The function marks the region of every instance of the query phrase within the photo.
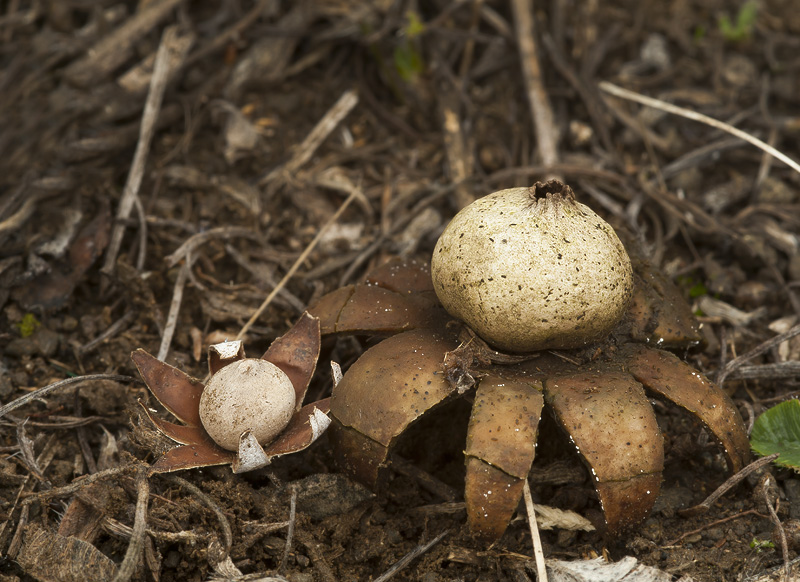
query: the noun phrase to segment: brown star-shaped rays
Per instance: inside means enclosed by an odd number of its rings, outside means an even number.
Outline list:
[[[146,415],[159,431],[180,444],[166,453],[153,464],[151,472],[167,472],[214,465],[231,464],[235,473],[250,471],[267,465],[276,457],[303,450],[312,444],[328,427],[329,398],[302,406],[320,351],[320,320],[305,312],[298,322],[284,335],[276,339],[261,358],[277,366],[289,377],[296,394],[295,412],[284,430],[271,442],[262,447],[247,429],[240,436],[238,451],[229,451],[216,444],[203,427],[199,412],[200,398],[204,388],[203,383],[141,349],[134,351],[131,356],[147,386],[160,403],[183,424],[178,424],[158,418],[140,401]],[[245,358],[244,350],[240,341],[232,341],[210,346],[208,354],[209,371],[212,375],[227,365]]]

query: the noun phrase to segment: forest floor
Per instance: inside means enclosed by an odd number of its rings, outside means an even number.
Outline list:
[[[224,465],[148,476],[144,471],[169,445],[153,432],[137,401],[169,417],[140,380],[129,354],[140,347],[197,378],[206,377],[206,346],[241,334],[248,354],[262,354],[315,300],[395,256],[428,261],[441,230],[461,207],[491,192],[558,176],[572,186],[579,200],[639,239],[650,260],[678,285],[703,325],[704,345],[678,354],[712,379],[730,361],[797,325],[800,309],[800,173],[751,144],[715,127],[611,94],[616,86],[726,122],[800,161],[800,13],[792,0],[712,0],[569,2],[360,0],[195,2],[165,1],[19,2],[0,4],[0,404],[15,403],[0,419],[0,581],[273,579],[318,580],[524,581],[536,579],[530,531],[523,506],[499,542],[487,549],[468,532],[463,501],[463,458],[450,459],[432,476],[396,463],[388,468],[384,489],[371,493],[339,473],[326,435],[305,451],[277,459],[269,468],[237,475]],[[632,557],[669,575],[704,582],[753,580],[797,557],[800,539],[790,533],[785,555],[757,476],[746,479],[694,518],[677,512],[701,502],[730,476],[718,446],[685,413],[657,403],[667,453],[661,495],[646,522],[622,536],[608,539],[595,531],[541,530],[544,554],[550,561]],[[798,393],[799,381],[775,365],[752,377],[731,372],[722,385],[749,425],[765,409]],[[600,510],[587,470],[570,458],[579,475],[565,486],[532,488],[535,502],[597,516]],[[330,359],[347,368],[373,340],[346,336],[325,339],[307,401],[330,395]],[[771,504],[786,527],[800,519],[800,478],[773,466]],[[747,360],[749,368],[800,360],[800,338],[794,337]],[[441,444],[427,423],[405,450],[437,451]],[[276,286],[282,288],[251,325],[244,326]]]

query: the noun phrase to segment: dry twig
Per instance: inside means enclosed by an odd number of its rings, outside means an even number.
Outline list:
[[[198,487],[186,480],[175,475],[165,475],[166,479],[187,490],[192,494],[199,498],[202,502],[214,512],[220,524],[223,533],[224,545],[224,556],[227,557],[232,546],[233,540],[231,527],[225,514],[215,501]]]
[[[118,382],[142,382],[137,378],[122,375],[104,374],[95,374],[93,375],[77,376],[59,381],[28,393],[0,408],[0,418],[12,411],[36,399],[42,398],[50,393],[75,384],[79,384],[96,380],[106,380]]]
[[[279,574],[283,574],[288,563],[288,559],[291,551],[295,529],[296,519],[297,488],[293,486],[291,490],[289,522],[284,550],[280,563],[277,570]]]
[[[550,167],[558,162],[558,138],[559,134],[554,122],[554,117],[544,85],[535,36],[533,15],[534,7],[534,0],[513,0],[511,4],[513,9],[517,40],[528,99],[534,123],[540,158],[544,167]]]
[[[65,76],[71,82],[81,86],[87,87],[105,77],[126,61],[131,55],[135,44],[145,35],[154,29],[158,24],[172,13],[183,0],[166,0],[162,2],[151,3],[145,6],[118,28],[98,41],[87,51],[86,56],[70,65],[65,71]]]
[[[645,96],[604,81],[598,84],[600,89],[618,97],[626,99],[673,114],[705,124],[733,135],[755,146],[786,164],[800,174],[800,165],[789,157],[763,141],[731,125],[705,115],[653,98]]]
[[[253,240],[258,241],[259,237],[253,230],[244,227],[224,226],[206,230],[192,235],[187,239],[173,252],[165,258],[165,262],[168,267],[172,267],[178,264],[182,260],[186,259],[200,246],[212,240],[226,240],[234,238],[247,238]]]
[[[537,568],[537,582],[547,582],[548,578],[546,568],[546,564],[538,528],[534,506],[527,477],[523,484],[523,494],[528,517],[528,521],[531,534],[535,561]]]
[[[294,275],[299,268],[320,241],[327,230],[335,223],[352,201],[356,199],[357,193],[353,190],[330,219],[325,223],[284,276],[268,295],[259,307],[239,332],[235,339],[240,340],[249,330],[281,290]]]
[[[800,324],[797,324],[785,332],[774,337],[762,343],[740,356],[734,359],[729,362],[717,372],[715,382],[720,386],[722,386],[727,376],[744,365],[748,361],[770,350],[774,347],[800,334]]]
[[[188,275],[191,268],[191,259],[188,257],[179,270],[173,289],[173,294],[167,318],[166,324],[160,345],[157,357],[160,361],[165,361],[176,327],[182,301],[183,293]]]
[[[679,510],[678,513],[685,517],[690,517],[700,515],[708,511],[711,505],[750,474],[768,464],[779,457],[779,453],[775,453],[752,462],[735,474],[730,477],[702,502],[699,504],[690,508]]]
[[[313,155],[322,143],[338,125],[352,110],[358,102],[358,96],[355,90],[347,90],[322,118],[298,147],[289,161],[273,170],[259,182],[259,185],[267,185],[280,178],[284,179],[289,177],[298,171]]]
[[[766,518],[755,509],[751,509],[746,511],[707,523],[698,528],[686,532],[677,538],[666,542],[663,547],[667,548],[674,546],[687,537],[694,535],[712,527],[715,527],[723,523],[750,515],[754,515],[761,518]]]
[[[314,540],[312,536],[301,531],[297,531],[296,536],[297,540],[305,547],[312,562],[326,582],[337,582],[338,578],[334,574],[323,555],[318,543]]]
[[[147,521],[147,509],[149,494],[148,468],[144,466],[139,466],[136,479],[137,489],[137,499],[133,529],[129,545],[124,558],[115,577],[112,582],[127,582],[133,575],[144,547]]]
[[[769,491],[771,481],[774,489],[774,478],[771,474],[767,474],[762,478],[761,487],[761,492],[769,512],[773,524],[779,535],[784,567],[785,578],[789,579],[790,564],[786,534],[782,524],[777,514],[776,510],[773,506]],[[779,503],[779,499],[776,499],[776,503]]]
[[[156,57],[149,91],[142,116],[138,143],[117,212],[117,222],[112,231],[103,266],[101,271],[106,274],[112,273],[120,249],[125,228],[124,222],[129,216],[134,206],[144,174],[144,170],[165,90],[171,74],[179,67],[190,47],[193,40],[189,35],[179,36],[177,27],[171,26],[164,31]],[[106,52],[116,53],[115,49]]]
[[[91,475],[73,480],[70,484],[63,487],[52,489],[38,493],[31,493],[22,501],[22,508],[27,516],[27,509],[31,504],[37,501],[44,501],[48,499],[70,496],[94,483],[106,478],[115,477],[127,472],[135,468],[143,467],[145,470],[150,467],[132,464],[130,465],[122,466],[95,473]],[[24,525],[21,517],[19,525]]]
[[[449,532],[449,530],[445,530],[427,543],[420,545],[404,556],[377,578],[373,582],[385,582],[394,576],[398,572],[404,568],[412,561],[425,553],[431,548],[440,542]]]

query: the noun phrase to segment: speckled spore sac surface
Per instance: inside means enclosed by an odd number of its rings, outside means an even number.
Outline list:
[[[233,451],[237,450],[241,433],[249,430],[261,445],[269,443],[287,426],[295,408],[295,391],[288,376],[275,365],[264,360],[254,359],[245,359],[228,364],[210,378],[201,396],[199,414],[204,427],[213,440],[223,448]]]
[[[448,312],[468,324],[484,339],[497,348],[514,352],[576,348],[597,340],[609,333],[624,314],[632,293],[633,280],[630,259],[612,227],[589,208],[575,201],[571,189],[557,182],[553,181],[531,188],[517,188],[499,191],[477,200],[456,215],[440,237],[432,256],[432,278],[437,295]]]

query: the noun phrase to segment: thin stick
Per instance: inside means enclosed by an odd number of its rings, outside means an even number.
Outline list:
[[[319,546],[310,534],[304,533],[303,530],[297,530],[296,537],[299,542],[305,547],[312,562],[326,582],[339,582],[325,559],[323,554],[320,550]]]
[[[258,241],[258,235],[249,228],[225,226],[211,229],[198,233],[192,235],[181,244],[180,247],[165,258],[166,265],[171,268],[187,257],[195,250],[207,242],[220,239],[225,240],[242,237]]]
[[[599,88],[607,93],[673,114],[705,124],[733,135],[755,146],[786,164],[800,174],[800,165],[789,157],[763,141],[741,130],[723,122],[705,115],[653,98],[642,95],[604,81],[599,83]]]
[[[16,559],[22,545],[22,537],[28,523],[30,511],[30,505],[23,505],[20,511],[19,517],[17,520],[17,527],[6,552],[6,556],[11,559]],[[12,523],[10,518],[2,525]]]
[[[238,21],[219,34],[210,41],[205,43],[190,55],[186,60],[185,64],[187,67],[199,62],[203,61],[215,52],[220,51],[231,42],[235,42],[245,31],[263,16],[272,2],[272,0],[259,0],[251,10]]]
[[[24,493],[22,504],[31,504],[37,501],[42,501],[53,498],[67,497],[79,491],[85,487],[95,482],[129,472],[133,469],[139,466],[135,464],[132,464],[110,468],[93,474],[80,477],[75,479],[69,484],[61,487],[39,492]]]
[[[125,229],[125,220],[129,217],[140,188],[151,143],[166,87],[171,73],[179,67],[191,45],[192,37],[179,35],[177,26],[171,26],[165,29],[156,55],[151,82],[143,112],[139,137],[130,170],[117,211],[116,223],[112,231],[103,266],[101,271],[106,274],[112,274],[121,245]]]
[[[765,364],[740,367],[730,374],[730,378],[739,380],[744,379],[776,379],[795,378],[800,377],[800,361],[788,360],[788,361]]]
[[[558,131],[555,125],[553,112],[544,85],[535,36],[533,14],[534,9],[533,0],[511,0],[522,70],[528,99],[534,124],[534,128],[542,164],[546,167],[554,165],[558,162]]]
[[[124,327],[130,322],[134,320],[138,314],[135,310],[130,310],[113,323],[96,337],[85,344],[78,347],[77,351],[80,356],[88,353],[105,340],[114,336]]]
[[[138,378],[123,375],[101,374],[74,377],[62,380],[31,392],[1,407],[0,408],[0,418],[12,411],[30,402],[35,399],[42,398],[52,392],[76,384],[97,380],[107,380],[119,382],[140,382]]]
[[[146,533],[150,536],[158,540],[173,543],[184,542],[195,546],[207,541],[212,534],[208,533],[197,533],[193,531],[185,530],[174,532],[157,530],[150,528],[146,528]],[[127,539],[131,538],[133,534],[133,528],[111,517],[105,516],[103,520],[103,529],[110,534]]]
[[[779,453],[775,453],[756,460],[746,466],[738,472],[730,477],[702,502],[699,504],[690,508],[678,510],[679,515],[686,517],[691,517],[703,514],[724,494],[750,474],[773,461],[779,457]]]
[[[762,494],[774,525],[777,529],[779,534],[786,579],[788,580],[790,565],[787,540],[784,528],[777,514],[776,510],[772,505],[768,491],[770,481],[774,479],[770,473],[762,482]],[[780,499],[776,499],[777,504]]]
[[[6,555],[12,559],[16,559],[22,545],[22,535],[25,530],[30,514],[30,505],[23,500],[20,511],[20,515],[17,521],[17,528],[7,550]],[[9,517],[0,528],[0,533],[4,532],[6,525],[11,524],[11,518],[13,513],[17,507],[20,500],[28,487],[33,488],[35,485],[31,473],[24,479],[11,507],[5,514]],[[44,448],[36,460],[36,464],[44,470],[47,469],[55,456],[56,448],[53,444],[57,441],[51,436],[46,443]]]
[[[535,514],[535,510],[527,478],[526,478],[523,485],[523,494],[525,502],[532,539],[534,555],[537,568],[537,582],[547,582],[548,578],[546,568],[544,555]]]
[[[419,546],[407,554],[405,555],[380,576],[373,581],[376,582],[385,582],[394,576],[398,572],[409,564],[413,560],[426,552],[435,545],[439,543],[449,532],[449,530],[445,530],[429,542]]]
[[[715,527],[723,523],[749,515],[753,515],[764,518],[768,517],[760,513],[755,509],[751,509],[740,513],[722,518],[718,520],[707,523],[698,528],[686,532],[677,538],[669,541],[664,544],[663,548],[668,548],[677,544],[682,540],[687,537],[701,532],[712,527]]]
[[[274,169],[260,181],[259,185],[269,184],[279,177],[292,175],[310,159],[322,143],[328,136],[358,103],[358,96],[355,90],[349,90],[344,93],[316,125],[299,146],[290,160],[283,165]]]
[[[182,301],[183,292],[188,275],[191,268],[191,257],[187,257],[186,261],[182,264],[175,282],[172,298],[166,324],[157,356],[159,360],[165,361],[176,327]]]
[[[229,555],[233,540],[231,528],[227,518],[219,506],[205,493],[198,487],[186,480],[175,475],[165,475],[166,479],[184,488],[200,499],[213,511],[217,518],[223,531],[223,535],[225,546],[225,554],[221,561]]]
[[[742,366],[748,361],[768,351],[774,347],[800,334],[800,324],[797,324],[785,332],[763,342],[754,348],[730,361],[721,369],[717,372],[715,380],[718,385],[722,386],[727,376]]]
[[[122,25],[102,37],[87,50],[85,55],[65,68],[65,77],[71,82],[83,88],[90,88],[93,83],[98,83],[111,73],[133,55],[135,45],[146,35],[152,32],[160,23],[169,17],[182,0],[168,0],[161,2],[151,2],[126,19]]]
[[[277,571],[281,576],[285,571],[292,546],[296,521],[296,511],[297,491],[297,487],[291,487],[290,511],[285,548],[279,565]]]
[[[86,467],[86,472],[90,474],[97,472],[97,467],[90,445],[88,441],[87,432],[84,426],[77,426],[76,431],[79,445]],[[82,417],[82,401],[80,397],[80,389],[76,388],[74,395],[74,406],[76,416]]]
[[[352,201],[356,199],[357,194],[354,190],[344,201],[339,208],[322,227],[313,239],[284,276],[268,295],[261,305],[242,328],[235,339],[240,341],[281,290],[294,275],[299,268],[320,241],[325,233],[339,218]]]
[[[396,454],[391,454],[391,467],[398,472],[415,480],[421,487],[447,501],[452,502],[458,498],[458,493],[456,490],[429,473],[419,468],[410,461],[401,457]]]
[[[148,467],[140,466],[138,470],[136,479],[137,489],[137,499],[133,530],[127,551],[113,582],[126,582],[131,579],[138,564],[141,553],[143,549],[146,532],[146,517],[149,494]]]

